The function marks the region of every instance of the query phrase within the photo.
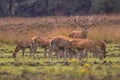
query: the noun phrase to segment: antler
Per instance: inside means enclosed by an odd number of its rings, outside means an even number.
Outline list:
[[[75,22],[76,23],[80,26],[83,27],[85,27],[85,23],[84,20],[80,20],[78,15],[77,17],[76,15]]]
[[[75,24],[76,22],[79,26],[83,27],[87,26],[91,26],[94,25],[95,18],[93,17],[95,16],[86,16],[82,19],[79,19],[79,16],[76,16],[75,20]]]
[[[96,17],[93,15],[92,16],[88,16],[88,26],[91,26],[95,24]]]

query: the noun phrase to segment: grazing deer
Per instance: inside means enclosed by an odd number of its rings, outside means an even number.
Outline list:
[[[65,61],[68,55],[69,56],[70,56],[71,48],[72,50],[72,45],[70,41],[68,40],[70,39],[64,36],[58,36],[54,38],[51,42],[51,48],[50,52],[51,50],[50,54],[52,55],[53,50],[56,48],[59,50],[63,51],[64,59]],[[57,52],[56,54],[58,54]]]
[[[89,39],[80,39],[79,41],[75,41],[74,39],[72,40],[71,41],[72,45],[74,48],[75,49],[76,49],[78,54],[78,58],[81,58],[79,59],[87,57],[87,52],[93,52],[91,53],[95,54],[95,56],[101,59],[102,59],[102,56],[100,52],[96,46],[94,42],[95,41],[93,41]]]
[[[95,43],[98,48],[102,53],[104,58],[106,57],[106,52],[107,54],[106,47],[106,43],[102,40],[99,40],[95,41]]]
[[[13,58],[16,58],[17,54],[18,54],[19,50],[22,50],[22,55],[24,58],[24,53],[26,48],[29,48],[30,50],[30,56],[32,54],[33,50],[33,46],[34,42],[33,39],[25,39],[27,40],[23,40],[18,43],[13,54]]]
[[[46,58],[46,54],[48,49],[49,51],[51,40],[52,42],[52,38],[45,37],[39,36],[35,37],[34,38],[34,55],[36,53],[37,54],[36,50],[37,51],[38,46],[39,47],[44,48],[44,58]]]

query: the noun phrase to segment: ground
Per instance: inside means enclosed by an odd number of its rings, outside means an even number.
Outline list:
[[[78,60],[74,58],[71,60],[68,59],[68,62],[66,63],[63,62],[63,59],[59,59],[59,60],[54,56],[52,57],[54,57],[51,63],[46,59],[43,58],[43,53],[39,53],[40,59],[35,59],[35,60],[32,58],[28,58],[29,50],[29,49],[26,50],[26,54],[25,58],[22,58],[21,50],[19,53],[16,60],[12,58],[13,51],[15,47],[15,45],[10,46],[12,45],[1,44],[0,51],[0,80],[37,80],[74,80],[111,80],[119,80],[120,78],[120,71],[119,73],[120,67],[120,45],[116,44],[107,44],[107,51],[108,51],[106,59],[100,60],[96,58],[91,58],[83,59],[83,60],[79,62]],[[39,48],[39,51],[43,51],[43,50]]]

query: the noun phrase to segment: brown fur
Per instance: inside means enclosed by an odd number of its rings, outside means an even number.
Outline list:
[[[34,42],[33,39],[25,39],[27,40],[23,40],[18,43],[13,54],[13,56],[15,59],[18,53],[20,49],[21,51],[22,49],[22,54],[24,58],[24,53],[26,48],[29,48],[30,50],[30,55],[33,51],[33,46]]]
[[[46,58],[46,54],[48,49],[50,48],[50,44],[52,40],[52,38],[44,37],[40,36],[38,36],[34,38],[34,53],[36,53],[38,47],[44,48],[44,58]]]
[[[69,40],[70,38],[63,36],[58,36],[54,38],[51,43],[51,53],[52,55],[52,51],[56,48],[59,50],[62,50],[64,54],[64,59],[65,61],[68,53],[68,57],[69,56],[71,49],[72,45],[70,41]]]
[[[102,58],[101,54],[95,45],[94,41],[93,41],[89,39],[81,39],[78,41],[74,41],[74,39],[70,42],[72,42],[72,46],[76,49],[77,49],[77,50],[79,53],[79,57],[82,57],[80,58],[88,56],[87,55],[88,50],[89,51],[95,53],[96,56],[100,58]],[[83,52],[84,50],[84,54]],[[82,52],[82,53],[81,54],[81,52]]]
[[[102,53],[104,58],[106,57],[106,52],[107,54],[106,49],[106,43],[102,40],[97,40],[95,43],[98,48],[99,48]]]
[[[88,30],[88,28],[86,27],[84,28],[80,31],[72,31],[69,35],[70,38],[78,38],[83,39],[87,38]]]

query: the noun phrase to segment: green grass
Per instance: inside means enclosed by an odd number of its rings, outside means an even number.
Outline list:
[[[44,59],[43,56],[43,54],[39,54],[40,58],[41,59],[35,59],[35,60],[32,58],[28,58],[28,56],[25,56],[25,58],[22,58],[22,55],[20,51],[19,53],[16,60],[15,61],[12,57],[12,54],[15,48],[15,45],[9,45],[1,44],[4,45],[0,47],[0,80],[119,80],[120,78],[120,48],[116,45],[118,44],[108,44],[107,47],[107,51],[108,51],[106,59],[100,60],[96,58],[91,58],[83,59],[82,61],[78,62],[76,59],[68,60],[68,63],[64,63],[63,60],[64,59],[59,59],[59,60],[54,57],[51,63],[50,61],[49,63],[48,59]],[[27,48],[26,53],[27,51],[26,55],[29,54],[29,50]],[[39,49],[39,51],[44,51],[41,49]]]

